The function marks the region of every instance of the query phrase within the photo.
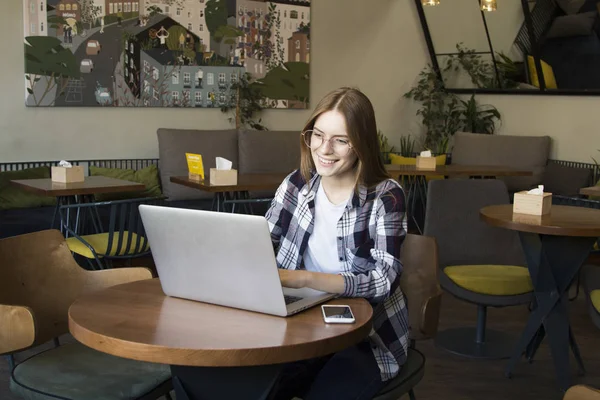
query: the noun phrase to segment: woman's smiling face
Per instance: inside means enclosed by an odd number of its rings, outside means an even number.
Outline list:
[[[311,152],[317,173],[323,177],[331,178],[335,177],[338,178],[354,173],[354,167],[357,157],[350,145],[345,119],[341,113],[335,110],[331,110],[320,115],[315,122],[311,136]]]

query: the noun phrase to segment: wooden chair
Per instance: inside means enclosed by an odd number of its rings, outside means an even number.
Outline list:
[[[142,362],[120,358],[96,351],[78,343],[58,345],[58,337],[68,332],[68,310],[73,301],[84,293],[123,283],[151,278],[151,272],[144,268],[129,268],[95,271],[87,271],[78,266],[73,258],[61,233],[57,230],[48,230],[0,240],[0,355],[8,355],[11,366],[10,388],[15,395],[28,399],[52,399],[75,400],[100,399],[130,399],[149,400],[168,395],[172,387],[169,366]],[[48,342],[53,339],[57,347],[37,354],[15,365],[14,353]]]
[[[563,400],[600,400],[600,391],[591,387],[582,385],[575,385],[568,389],[564,396]]]
[[[411,328],[410,336],[411,342],[406,363],[402,368],[399,375],[388,383],[373,400],[396,400],[408,393],[411,400],[415,400],[414,388],[424,376],[425,356],[415,348],[415,341],[433,338],[437,333],[442,293],[438,281],[438,258],[436,240],[431,237],[408,234],[403,244],[401,256],[403,264],[403,270],[401,280],[401,288],[406,298],[409,310],[409,317]]]

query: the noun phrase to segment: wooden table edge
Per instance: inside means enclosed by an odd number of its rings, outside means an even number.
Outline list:
[[[372,308],[367,321],[359,328],[334,337],[306,343],[272,347],[245,349],[224,350],[220,349],[202,350],[178,349],[157,345],[153,345],[109,337],[91,331],[77,323],[71,316],[71,309],[73,305],[69,308],[68,317],[69,331],[77,341],[95,350],[119,357],[148,362],[172,365],[207,367],[234,367],[255,366],[277,364],[323,356],[337,352],[356,344],[367,338],[372,328],[373,313]],[[255,359],[250,362],[242,357],[232,357],[231,354],[238,352],[243,353],[248,351],[263,352],[264,356],[258,363]],[[294,354],[304,347],[302,351],[304,358],[281,356],[281,350],[289,347],[294,349]],[[198,354],[206,354],[206,362],[198,363]],[[327,351],[313,351],[316,343],[320,344]],[[215,357],[224,352],[228,352],[227,356]],[[190,357],[191,353],[195,353],[194,357]],[[165,356],[164,352],[171,353]],[[270,351],[275,349],[279,351]]]
[[[53,189],[44,189],[31,186],[24,183],[25,180],[10,180],[9,183],[20,188],[30,193],[51,197],[67,196],[82,195],[101,194],[143,191],[147,187],[141,183],[131,182],[131,184],[127,186],[104,187],[100,192],[97,188],[75,188]],[[73,193],[75,190],[77,193]]]
[[[564,231],[569,229],[574,230],[582,228],[569,228],[529,224],[522,222],[499,220],[484,214],[483,210],[489,207],[493,207],[496,205],[491,205],[480,208],[479,213],[480,219],[491,226],[507,229],[519,232],[531,233],[556,236],[581,237],[591,237],[600,236],[600,228],[590,228],[589,231],[584,234],[574,234],[569,232],[565,233]],[[536,217],[534,214],[532,217]]]

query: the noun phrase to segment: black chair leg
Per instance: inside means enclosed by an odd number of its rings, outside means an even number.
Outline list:
[[[454,354],[471,358],[486,359],[498,359],[509,358],[514,346],[516,339],[511,335],[503,332],[487,329],[486,325],[487,313],[487,307],[479,304],[477,315],[477,324],[476,328],[457,328],[449,329],[439,333],[435,340],[435,345]]]
[[[409,395],[409,399],[412,400],[416,400],[416,396],[415,395],[414,390],[411,389],[408,393]]]

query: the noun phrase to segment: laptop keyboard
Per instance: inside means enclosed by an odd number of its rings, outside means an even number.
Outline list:
[[[300,297],[288,295],[284,295],[285,304],[288,305],[296,302],[302,300],[302,298]]]

